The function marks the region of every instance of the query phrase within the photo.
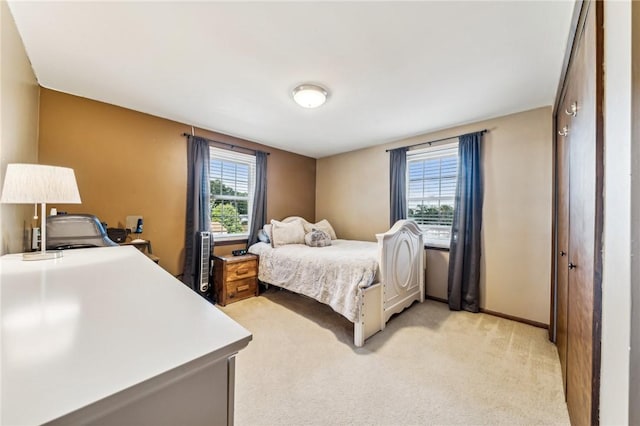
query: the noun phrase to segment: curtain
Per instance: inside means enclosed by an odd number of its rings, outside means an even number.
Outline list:
[[[390,150],[390,226],[394,226],[395,222],[401,219],[406,219],[407,208],[406,197],[406,159],[407,147],[402,147],[396,149]]]
[[[256,185],[254,195],[251,220],[252,220],[250,230],[249,237],[247,243],[247,247],[257,242],[257,235],[259,231],[265,223],[266,219],[266,200],[267,180],[266,176],[267,160],[267,154],[264,152],[256,151]]]
[[[448,278],[448,300],[450,309],[474,312],[479,312],[479,285],[480,273],[482,212],[483,190],[481,178],[480,147],[483,131],[460,136],[458,152],[459,160],[454,213],[451,236]]]
[[[186,220],[185,249],[185,257],[183,273],[183,282],[196,291],[197,269],[199,262],[197,255],[197,242],[198,232],[210,230],[210,192],[209,169],[209,144],[207,139],[195,136],[187,136],[187,197]]]

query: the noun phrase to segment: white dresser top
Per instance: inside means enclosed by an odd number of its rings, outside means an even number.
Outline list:
[[[163,373],[202,357],[217,359],[228,356],[245,347],[252,338],[249,332],[150,260],[134,247],[107,247],[90,249],[67,250],[59,260],[23,261],[20,254],[0,257],[1,375],[0,423],[4,425],[45,423]]]

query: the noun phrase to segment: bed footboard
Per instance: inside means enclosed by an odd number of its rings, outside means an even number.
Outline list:
[[[360,314],[358,320],[354,325],[354,344],[359,347],[363,345],[365,340],[377,332],[384,329],[387,321],[393,314],[398,313],[408,307],[415,301],[423,302],[425,298],[424,279],[424,249],[422,232],[414,221],[408,220],[399,220],[389,231],[376,235],[378,242],[380,273],[380,283],[359,290]]]
[[[425,297],[424,282],[424,248],[422,232],[415,222],[410,220],[399,220],[389,231],[377,235],[379,251],[381,280],[383,287],[383,316],[385,324],[392,314],[398,313],[412,304],[416,300],[423,302]]]

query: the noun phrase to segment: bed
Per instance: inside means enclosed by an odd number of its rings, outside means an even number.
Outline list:
[[[259,280],[263,283],[283,288],[312,298],[329,306],[354,324],[354,344],[358,347],[363,346],[366,339],[385,328],[385,324],[393,314],[401,312],[415,301],[424,302],[423,240],[421,231],[412,220],[399,220],[388,232],[376,234],[377,242],[356,241],[332,238],[330,245],[323,247],[310,247],[299,242],[273,246],[273,235],[270,243],[260,241],[249,248],[249,252],[259,256]],[[289,217],[278,223],[290,223],[298,221],[308,229],[316,226],[299,217]],[[331,228],[332,237],[336,236]]]

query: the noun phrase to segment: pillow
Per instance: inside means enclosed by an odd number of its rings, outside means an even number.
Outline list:
[[[302,222],[296,221],[285,223],[274,220],[272,220],[271,223],[272,238],[271,239],[273,247],[276,248],[283,245],[292,244],[304,244],[305,240],[305,234]]]
[[[305,235],[305,245],[312,247],[323,247],[331,245],[331,239],[330,235],[326,232],[321,230],[315,230],[315,229]]]
[[[259,242],[269,243],[271,242],[269,237],[267,233],[263,230],[265,229],[260,229],[258,232],[257,237]]]
[[[336,233],[329,222],[325,218],[315,224],[308,223],[303,225],[306,233],[310,232],[315,229],[316,230],[320,230],[325,232],[330,235],[331,239],[333,240],[337,239]]]
[[[295,221],[300,221],[304,224],[308,224],[308,221],[305,219],[301,217],[297,216],[291,216],[284,218],[281,222],[287,223]]]
[[[272,225],[270,224],[265,224],[263,228],[264,231],[270,242],[273,241],[272,232]]]

